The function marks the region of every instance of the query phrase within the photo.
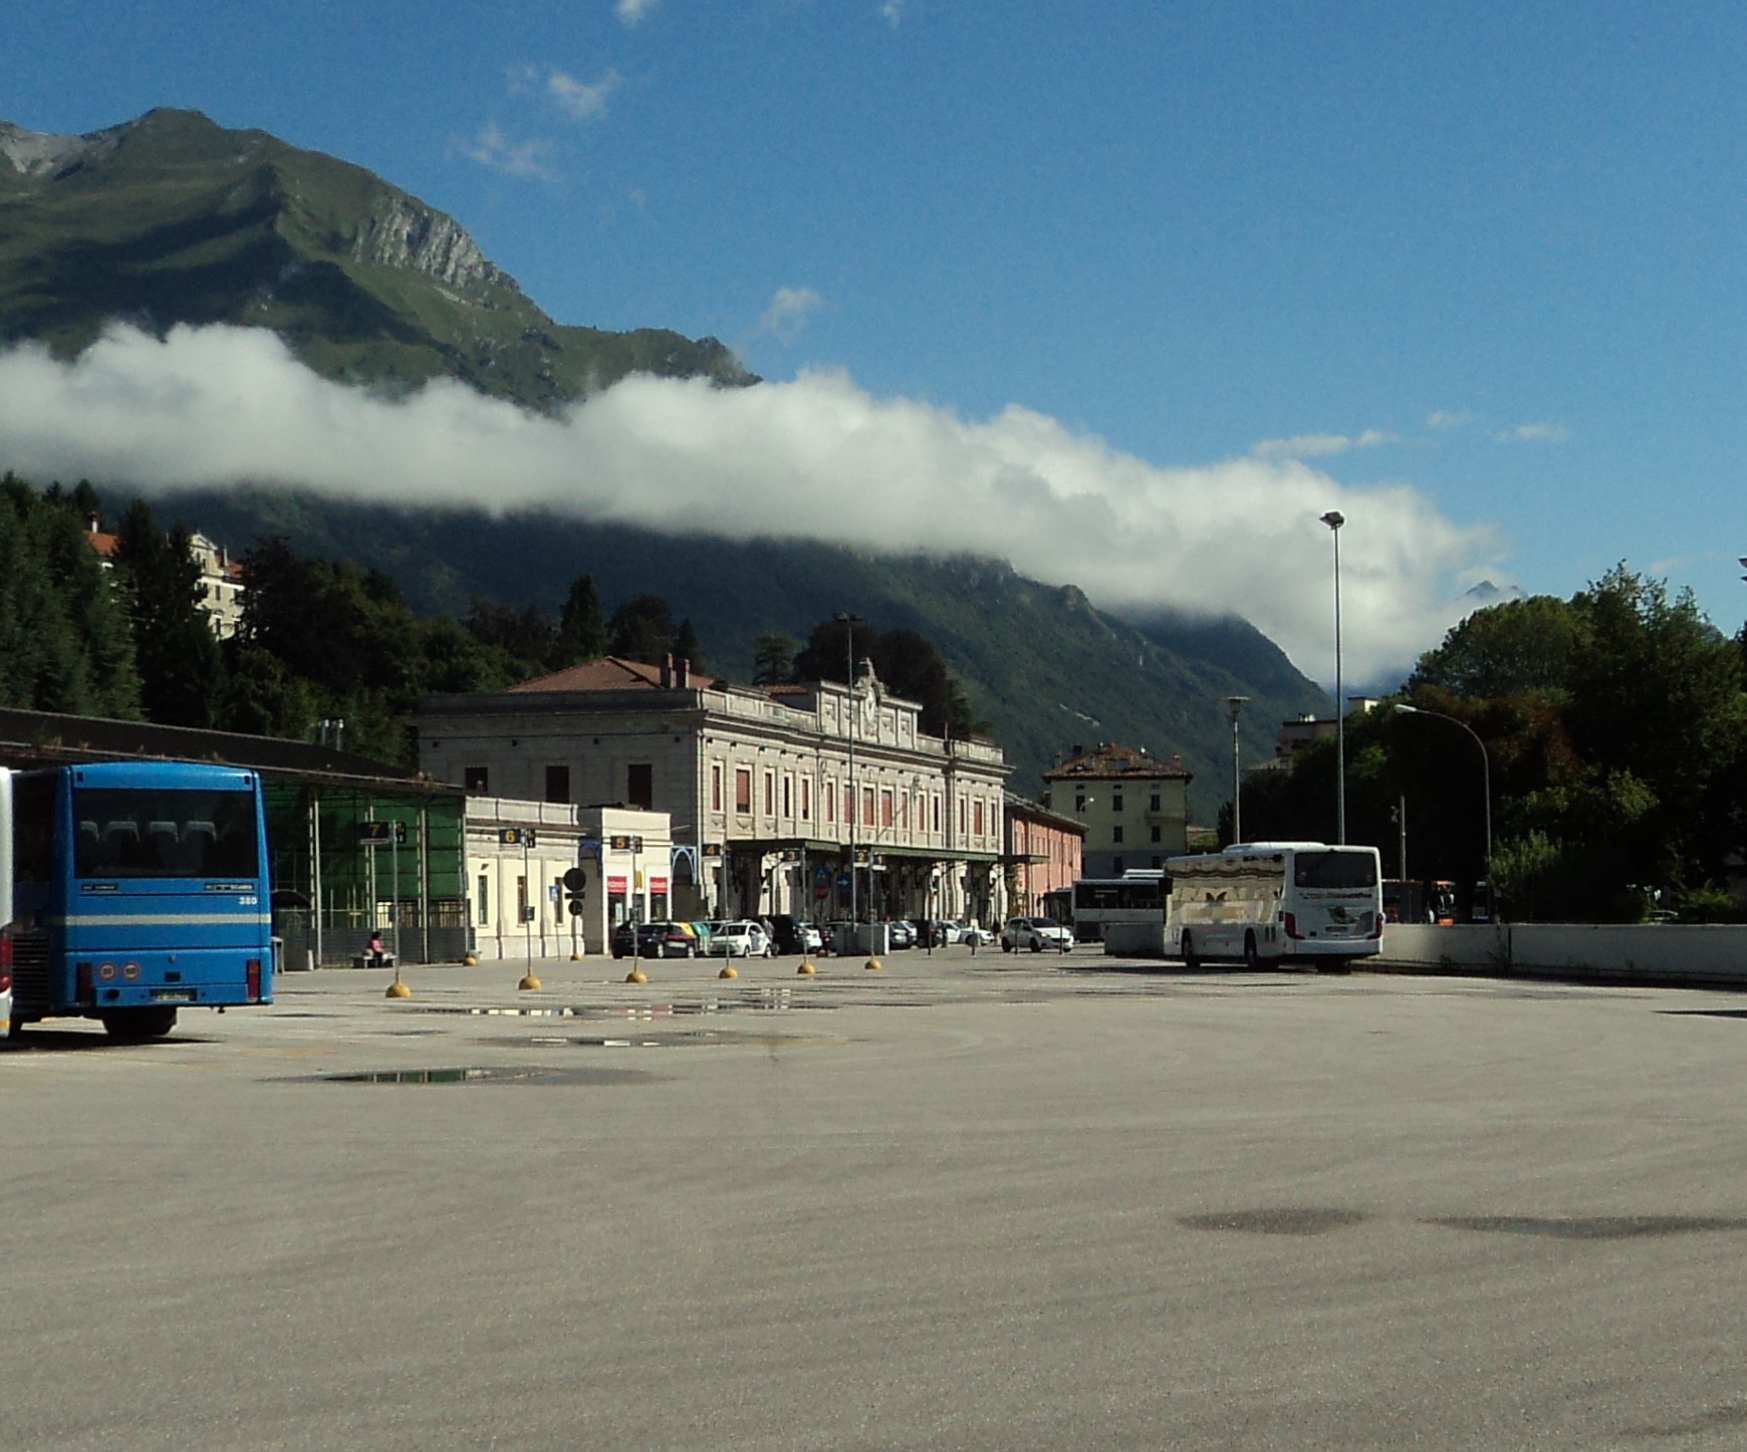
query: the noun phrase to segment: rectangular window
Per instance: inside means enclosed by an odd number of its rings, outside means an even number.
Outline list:
[[[711,811],[720,813],[723,809],[723,769],[719,763],[711,763]]]
[[[1158,843],[1162,841],[1162,830],[1160,826],[1156,825],[1151,827],[1151,842]]]
[[[549,803],[569,803],[571,799],[570,792],[570,770],[568,765],[548,765],[545,769],[545,801]]]
[[[489,795],[489,769],[485,766],[468,766],[463,768],[464,789],[467,793],[485,795]]]
[[[785,820],[793,817],[793,793],[794,785],[793,778],[785,775],[782,780],[781,788],[782,810],[782,815]]]
[[[874,812],[875,808],[875,797],[874,788],[865,786],[862,790],[863,800],[863,825],[871,827],[875,824]]]
[[[775,790],[773,773],[766,771],[763,778],[763,796],[764,816],[769,817],[775,816]]]
[[[1082,794],[1076,794],[1075,801],[1075,809],[1076,813],[1084,812],[1086,805],[1086,797]]]
[[[516,880],[517,884],[518,923],[526,922],[530,920],[528,896],[528,877],[519,875]]]
[[[836,819],[837,787],[833,780],[826,783],[822,793],[825,810],[825,820],[829,823],[835,823]]]
[[[735,768],[735,790],[736,812],[742,815],[750,815],[752,808],[752,774],[750,768]]]
[[[653,766],[649,763],[633,763],[628,766],[627,777],[627,802],[631,807],[651,811],[654,805],[653,782]]]
[[[1120,813],[1124,811],[1124,797],[1119,793],[1112,796],[1112,809],[1114,813]]]
[[[846,783],[843,790],[843,813],[845,822],[853,825],[854,817],[854,809],[853,788]]]
[[[75,875],[80,878],[189,878],[198,877],[255,878],[260,869],[254,793],[247,791],[113,789],[81,788],[74,793]]]
[[[1112,842],[1115,844],[1121,844],[1124,840],[1124,830],[1122,825],[1118,824],[1112,828]]]
[[[477,880],[477,922],[479,926],[490,926],[490,879],[488,874],[480,874]]]
[[[1150,811],[1157,812],[1161,810],[1161,794],[1157,793],[1153,793],[1150,797]]]
[[[958,833],[961,838],[965,836],[967,824],[967,803],[965,798],[960,797],[957,804],[958,810]]]
[[[882,790],[880,804],[881,818],[881,827],[890,828],[894,826],[894,794],[889,790]]]
[[[974,803],[973,822],[974,835],[980,837],[984,835],[985,827],[984,804],[980,799]]]
[[[931,831],[937,835],[941,829],[941,797],[937,794],[932,797],[931,816]]]
[[[803,821],[811,821],[811,782],[809,778],[802,778],[800,785],[800,814]]]

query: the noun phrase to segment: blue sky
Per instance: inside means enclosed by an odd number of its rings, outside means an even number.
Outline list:
[[[1456,525],[1493,525],[1503,543],[1487,563],[1528,589],[1569,593],[1620,559],[1691,585],[1729,631],[1747,614],[1739,499],[1747,430],[1742,381],[1747,9],[1719,4],[1047,4],[1016,0],[606,0],[438,5],[85,0],[76,7],[22,0],[0,36],[0,116],[35,130],[85,132],[169,104],[357,160],[449,212],[559,321],[717,334],[771,379],[841,367],[864,389],[986,419],[1015,402],[1162,466],[1293,456],[1347,486],[1411,485]]]

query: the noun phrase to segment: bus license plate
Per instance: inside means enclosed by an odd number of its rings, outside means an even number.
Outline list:
[[[152,1001],[160,1003],[191,1003],[195,1001],[195,994],[193,989],[152,989],[150,996]]]

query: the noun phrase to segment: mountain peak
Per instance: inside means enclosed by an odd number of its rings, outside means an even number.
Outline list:
[[[264,326],[279,334],[310,368],[339,381],[410,388],[441,375],[536,409],[553,410],[634,372],[706,377],[726,386],[757,382],[721,343],[656,328],[622,332],[560,325],[538,308],[453,218],[359,166],[284,142],[262,130],[229,130],[198,111],[157,108],[130,122],[81,136],[51,135],[0,122],[0,346],[27,339],[45,342],[61,356],[77,355],[118,316],[161,334],[177,323]]]

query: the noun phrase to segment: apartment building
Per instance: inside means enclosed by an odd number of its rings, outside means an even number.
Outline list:
[[[1044,806],[1085,824],[1083,874],[1093,878],[1120,876],[1128,868],[1160,868],[1166,858],[1187,851],[1187,790],[1192,777],[1175,756],[1168,760],[1153,757],[1144,750],[1109,741],[1088,750],[1077,745],[1069,759],[1045,773]]]

